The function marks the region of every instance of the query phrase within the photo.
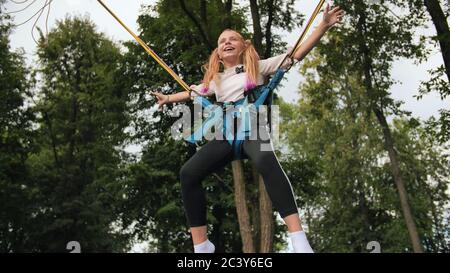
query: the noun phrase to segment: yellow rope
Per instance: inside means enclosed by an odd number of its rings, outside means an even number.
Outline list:
[[[185,90],[189,92],[191,91],[189,86],[158,56],[147,44],[128,27],[121,20],[103,1],[104,0],[97,0],[121,25],[122,25],[133,37],[146,51],[151,57],[157,61],[159,65],[160,65],[179,83]]]
[[[321,9],[326,1],[327,0],[320,0],[308,22],[305,28],[297,42],[296,42],[294,50],[293,50],[289,56],[289,58],[293,58],[293,57],[300,47],[306,35],[313,23],[315,19],[320,12]]]

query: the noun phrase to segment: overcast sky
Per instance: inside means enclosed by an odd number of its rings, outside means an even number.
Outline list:
[[[394,85],[391,91],[393,98],[406,102],[402,109],[413,112],[414,116],[426,119],[433,115],[437,116],[438,110],[444,108],[450,108],[450,98],[442,102],[437,94],[426,95],[422,100],[418,101],[413,97],[417,92],[420,81],[428,79],[428,70],[442,64],[442,57],[439,51],[435,50],[428,62],[418,66],[407,60],[400,60],[395,62],[392,73],[394,79],[402,83]],[[130,35],[94,0],[54,0],[49,19],[50,29],[54,24],[56,20],[64,18],[67,14],[74,15],[89,15],[97,25],[98,29],[117,41],[130,40]],[[137,26],[136,21],[142,4],[151,4],[157,2],[153,0],[105,0],[109,5],[130,28],[137,32]],[[24,48],[30,61],[35,51],[35,45],[31,36],[32,21],[15,29],[11,37],[12,48]],[[296,69],[292,69],[284,83],[285,87],[280,90],[281,96],[288,101],[295,101],[298,97],[297,86],[303,82]],[[18,25],[34,14],[42,7],[45,0],[36,0],[36,2],[23,12],[15,14],[14,23]],[[309,17],[317,3],[309,0],[298,0],[295,7]],[[6,8],[9,12],[23,9],[27,4],[17,4],[13,2],[23,2],[23,0],[7,1]],[[292,33],[284,33],[283,37],[290,45],[294,44],[302,29],[297,29]],[[429,35],[434,35],[434,27],[422,31]],[[42,18],[38,25],[45,30],[45,18]],[[30,0],[26,3],[33,2]]]

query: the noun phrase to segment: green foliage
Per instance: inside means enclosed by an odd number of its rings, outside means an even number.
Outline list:
[[[336,30],[329,37],[329,42],[320,45],[314,55],[306,60],[301,71],[306,78],[300,89],[300,101],[296,104],[282,104],[283,125],[282,130],[286,133],[285,140],[292,155],[299,159],[300,167],[309,179],[293,185],[296,192],[304,204],[305,221],[309,228],[314,249],[319,252],[366,252],[366,244],[371,241],[380,241],[383,252],[400,252],[411,251],[408,233],[405,227],[397,192],[391,174],[389,159],[384,147],[383,135],[376,119],[370,110],[374,97],[377,104],[391,109],[393,113],[399,113],[399,118],[394,121],[393,135],[413,212],[426,250],[432,252],[447,252],[449,240],[445,225],[445,218],[448,213],[448,170],[445,166],[448,156],[433,136],[429,134],[424,124],[417,120],[406,118],[389,97],[387,91],[389,86],[389,71],[373,73],[374,81],[386,83],[377,86],[375,94],[367,94],[364,76],[355,68],[359,65],[354,58],[357,48],[349,49],[344,45],[356,39],[350,27],[346,30]],[[375,68],[386,60],[375,59]],[[371,43],[373,38],[366,37]]]
[[[23,57],[21,53],[10,51],[9,38],[10,29],[8,19],[0,13],[0,200],[2,200],[3,207],[0,213],[0,252],[10,252],[18,250],[24,250],[23,242],[27,239],[27,233],[33,228],[28,225],[28,220],[35,210],[30,202],[36,193],[29,180],[30,170],[26,163],[27,157],[33,150],[34,146],[33,139],[35,135],[32,130],[33,114],[26,106],[26,94],[29,90],[29,85],[27,81],[28,70],[25,66]]]
[[[127,125],[126,102],[127,94],[120,88],[117,80],[117,65],[121,57],[118,47],[102,34],[98,33],[90,20],[81,18],[67,18],[59,23],[51,32],[46,43],[42,37],[38,51],[39,65],[38,72],[42,79],[39,84],[38,101],[34,108],[38,115],[39,150],[29,158],[29,165],[34,174],[32,178],[37,190],[36,198],[33,202],[37,209],[36,216],[33,220],[40,228],[35,230],[30,248],[37,251],[65,251],[66,244],[70,241],[79,241],[84,252],[115,251],[124,251],[128,243],[126,235],[117,230],[114,223],[118,219],[117,214],[120,208],[121,193],[120,180],[122,173],[120,168],[121,156],[117,148],[125,141],[124,129]]]

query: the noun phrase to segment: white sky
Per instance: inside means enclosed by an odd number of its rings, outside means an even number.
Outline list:
[[[418,66],[407,60],[401,60],[394,63],[392,74],[394,79],[401,82],[393,87],[391,91],[394,98],[405,102],[403,109],[412,112],[414,116],[426,119],[433,115],[437,116],[439,109],[450,107],[450,98],[442,102],[437,94],[431,94],[418,101],[413,97],[417,92],[420,81],[428,79],[428,70],[443,63],[441,53],[437,49],[428,61]],[[99,30],[107,34],[115,40],[130,40],[130,35],[94,0],[54,0],[49,22],[50,28],[54,25],[55,20],[64,18],[66,14],[77,15],[89,15],[97,25]],[[130,28],[137,32],[137,26],[136,21],[142,4],[151,4],[157,2],[153,0],[105,0],[108,4]],[[11,38],[12,48],[24,48],[28,58],[31,59],[35,50],[35,45],[31,36],[32,21],[14,30]],[[297,87],[303,81],[296,69],[292,69],[284,83],[285,87],[279,91],[282,97],[289,102],[298,99]],[[43,4],[45,0],[37,0],[35,4],[23,12],[16,15],[14,23],[18,24],[23,22],[37,11]],[[316,1],[297,0],[296,8],[309,17],[316,5]],[[284,33],[284,38],[290,45],[294,44],[302,29],[298,29],[291,33]],[[23,8],[26,4],[14,4],[11,0],[7,0],[6,8],[10,11],[14,11]],[[434,26],[424,31],[428,35],[434,35]],[[45,15],[37,25],[44,29]]]

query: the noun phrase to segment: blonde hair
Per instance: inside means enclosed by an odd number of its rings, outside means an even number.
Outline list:
[[[244,51],[242,52],[243,58],[243,62],[247,75],[247,79],[245,87],[245,91],[248,91],[256,87],[257,77],[259,73],[259,69],[258,62],[260,58],[255,48],[250,40],[245,40],[242,35],[238,32],[234,30],[230,29],[225,29],[222,33],[229,31],[235,32],[244,45]],[[216,48],[209,57],[209,61],[203,66],[203,71],[205,71],[205,76],[204,74],[202,93],[206,93],[208,91],[210,84],[212,80],[217,80],[217,75],[220,69],[220,65],[222,62],[218,54],[218,48]]]

